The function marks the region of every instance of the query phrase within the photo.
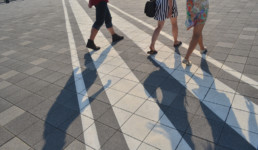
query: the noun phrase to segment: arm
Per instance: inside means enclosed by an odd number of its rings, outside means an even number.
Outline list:
[[[92,6],[92,1],[94,0],[89,0],[88,7],[91,8]]]

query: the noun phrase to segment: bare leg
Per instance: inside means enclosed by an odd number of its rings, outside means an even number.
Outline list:
[[[195,48],[199,41],[200,36],[201,36],[204,25],[205,24],[198,24],[200,25],[196,25],[193,30],[193,34],[192,39],[189,46],[187,53],[185,57],[186,60],[189,60],[189,58]]]
[[[98,30],[94,28],[92,28],[90,38],[90,40],[94,41],[95,38],[98,32]]]
[[[203,42],[203,37],[201,32],[201,35],[200,35],[198,43],[200,47],[200,50],[204,50],[205,48]]]
[[[109,34],[113,35],[115,34],[113,27],[109,28],[106,29],[111,33]]]
[[[155,43],[160,33],[160,32],[162,29],[164,25],[165,21],[158,21],[158,26],[157,27],[154,31],[153,36],[152,34],[152,39],[150,47],[151,50],[155,50]]]
[[[177,17],[173,18],[174,17],[170,17],[170,19],[172,26],[172,34],[174,38],[174,44],[178,44],[180,42],[177,40],[178,36],[178,28],[177,21]]]

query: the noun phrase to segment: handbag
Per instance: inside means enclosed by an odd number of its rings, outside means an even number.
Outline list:
[[[144,12],[146,15],[146,16],[150,17],[154,17],[155,15],[156,10],[155,12],[156,8],[156,0],[150,0],[148,1],[147,1],[145,5]]]

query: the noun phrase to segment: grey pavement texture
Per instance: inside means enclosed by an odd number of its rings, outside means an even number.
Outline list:
[[[89,36],[89,31],[95,18],[95,8],[89,9],[85,0],[64,0],[64,6],[61,0],[11,0],[9,4],[0,2],[0,150],[27,150],[31,149],[42,150],[54,150],[65,149],[70,150],[97,149],[116,150],[137,149],[141,150],[162,149],[166,150],[170,149],[185,150],[191,149],[200,150],[253,150],[258,149],[258,25],[258,0],[210,0],[209,16],[203,32],[205,46],[208,48],[207,59],[201,58],[195,52],[191,57],[193,65],[188,71],[181,63],[181,56],[185,55],[187,50],[184,46],[174,50],[172,39],[164,34],[160,34],[156,47],[159,52],[156,57],[150,57],[143,51],[147,50],[153,30],[145,25],[156,27],[156,21],[145,16],[143,9],[146,1],[140,0],[110,0],[110,8],[116,32],[124,36],[124,40],[112,45],[110,35],[103,25],[96,39],[96,43],[102,45],[102,49],[97,52],[93,52],[85,47],[85,41]],[[186,31],[184,24],[186,16],[185,7],[185,1],[177,0],[179,14],[178,18],[179,38],[184,44],[189,44],[192,34],[192,30]],[[171,35],[171,21],[167,20],[162,32]],[[79,100],[84,100],[84,95],[90,104],[82,108]],[[70,45],[74,45],[78,55],[78,60],[74,62],[75,56]],[[68,21],[72,32],[68,32]],[[74,42],[70,41],[72,33]],[[116,7],[126,13],[121,13]],[[81,65],[76,68],[77,62]],[[85,88],[78,87],[83,84]],[[66,11],[69,18],[66,18]],[[172,67],[166,65],[170,63]],[[211,57],[213,62],[209,61]]]

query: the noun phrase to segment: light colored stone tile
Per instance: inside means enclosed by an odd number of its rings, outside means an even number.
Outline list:
[[[252,101],[245,97],[241,95],[235,95],[233,102],[232,107],[238,109],[249,112],[258,114],[258,105],[252,102]]]
[[[25,111],[15,106],[13,106],[8,109],[1,113],[0,114],[0,125],[3,126],[5,125],[14,119],[18,117],[24,113]]]
[[[1,40],[9,39],[11,37],[4,36],[2,37],[0,37],[0,41]]]
[[[212,102],[203,101],[203,104],[208,108],[222,120],[225,121],[229,111],[229,107],[224,106],[222,105],[211,103]],[[206,117],[206,116],[202,114],[206,114],[207,113],[202,111],[204,110],[200,109],[199,109],[197,113],[197,115],[202,115],[200,116]]]
[[[105,76],[101,78],[102,84],[104,85],[109,82],[110,82],[110,83],[109,87],[111,87],[121,80],[121,78],[115,76],[109,75],[105,75]]]
[[[5,80],[10,78],[18,74],[20,72],[14,71],[16,70],[12,70],[10,71],[9,71],[1,75],[0,74],[0,78]]]
[[[54,47],[53,45],[47,45],[38,49],[42,50],[48,50]]]
[[[59,50],[58,49],[57,53],[64,53],[70,50],[66,49],[68,48],[63,48]]]
[[[115,76],[122,78],[124,77],[132,71],[129,69],[127,69],[119,67],[113,70],[113,71],[109,73],[110,75]]]
[[[154,147],[144,143],[142,143],[138,149],[139,150],[158,150],[158,149]]]
[[[116,107],[126,110],[133,113],[143,104],[145,100],[141,98],[131,95],[127,94],[126,96],[122,98],[119,102],[115,104]]]
[[[258,86],[258,82],[253,79],[251,79],[253,78],[249,76],[251,75],[245,76],[247,75],[242,75],[241,78],[241,80],[248,84]],[[255,75],[254,74],[254,76],[255,76]]]
[[[178,146],[177,150],[192,150],[192,149],[185,140],[181,140],[181,141]]]
[[[213,77],[205,76],[197,74],[193,76],[189,82],[189,83],[198,85],[206,87],[210,87],[214,81],[214,78]]]
[[[95,150],[86,145],[82,143],[77,140],[74,140],[69,146],[64,149],[65,150]]]
[[[4,62],[10,59],[7,57],[2,57],[4,58],[0,58],[0,63]]]
[[[237,92],[236,91],[225,84],[219,80],[217,79],[215,79],[213,84],[212,84],[211,88],[216,90],[228,92],[233,93]]]
[[[119,90],[119,91],[127,93],[137,85],[137,82],[129,81],[131,80],[122,79],[110,88],[114,89]]]
[[[136,112],[136,114],[141,116],[147,118],[156,122],[162,117],[164,113],[163,112],[157,104],[153,102],[149,101],[145,101],[145,102]]]
[[[219,42],[218,42],[216,46],[228,48],[232,48],[234,44],[233,43]]]
[[[122,131],[126,134],[127,134],[133,137],[142,141],[148,134],[151,131],[155,124],[156,123],[152,121],[135,115],[133,115],[122,127]]]
[[[84,140],[86,141],[84,141],[86,145],[90,145],[89,146],[94,148],[95,149],[99,149],[101,146],[99,142],[99,140],[97,130],[95,124],[91,125],[83,134],[84,136]]]
[[[117,66],[110,65],[106,64],[101,64],[99,68],[98,67],[98,72],[100,72],[106,74],[107,74],[114,70]]]
[[[232,126],[249,131],[253,132],[257,134],[258,134],[258,115],[252,113],[239,110],[232,108],[230,111],[226,122],[231,126]]]
[[[30,69],[25,71],[24,73],[29,74],[27,75],[32,75],[42,70],[43,68],[35,66],[36,67],[34,67]]]
[[[186,83],[190,80],[192,75],[189,73],[183,71],[175,70],[172,74],[172,75],[176,80],[181,81]]]
[[[247,60],[247,57],[238,56],[232,55],[228,55],[227,59],[225,60],[231,62],[232,62],[245,64]]]
[[[112,107],[113,111],[120,126],[120,127],[123,126],[124,123],[129,119],[132,114],[133,113],[130,113],[121,109],[116,107]]]
[[[25,41],[21,43],[20,44],[20,45],[25,46],[32,43],[31,41]]]
[[[257,32],[258,28],[254,28],[247,27],[243,28],[244,31],[248,31]]]
[[[140,97],[144,99],[146,99],[150,97],[150,92],[149,94],[141,83],[140,83],[134,87],[129,93],[129,94],[134,95]]]
[[[196,96],[196,98],[200,99],[198,100],[203,100],[209,89],[209,88],[201,86],[194,84],[192,84],[188,83],[186,87],[188,88],[186,89],[192,93],[192,94]]]
[[[123,135],[125,139],[129,149],[132,150],[137,150],[137,149],[141,143],[142,142],[134,138],[132,138],[132,137],[125,134],[123,134]]]
[[[240,34],[239,39],[250,40],[254,40],[255,38],[255,36],[245,35],[241,35]]]
[[[169,127],[172,128],[177,129],[175,127],[171,122],[166,115],[165,113],[160,120],[159,119],[158,123]]]
[[[177,146],[182,138],[180,133],[176,130],[162,125],[160,125],[159,124],[155,126],[151,132],[144,141],[144,142],[156,147],[160,149],[169,150],[175,150]]]
[[[0,84],[0,90],[5,88],[11,85],[12,85],[12,84],[6,81],[1,81]]]
[[[16,138],[14,138],[5,144],[1,147],[0,146],[0,150],[26,150],[30,149],[30,147],[24,143],[24,142],[19,139],[15,137]]]
[[[228,107],[231,106],[233,100],[234,94],[226,92],[222,92],[214,89],[210,89],[206,97],[205,96],[205,101],[211,102],[217,104],[223,105]]]
[[[131,72],[125,76],[124,79],[130,80],[135,82],[139,82],[139,81],[135,75],[133,75],[135,74]]]
[[[119,66],[123,64],[123,60],[120,58],[115,58],[111,60],[106,63],[107,64],[115,66]]]
[[[30,62],[31,64],[38,65],[42,63],[48,61],[46,60],[48,59],[40,58],[34,61]]]
[[[116,104],[120,99],[126,95],[125,93],[119,91],[109,88],[106,90],[106,96],[107,94],[110,104],[112,105]]]
[[[1,54],[4,56],[8,56],[17,52],[13,50],[10,50]]]

